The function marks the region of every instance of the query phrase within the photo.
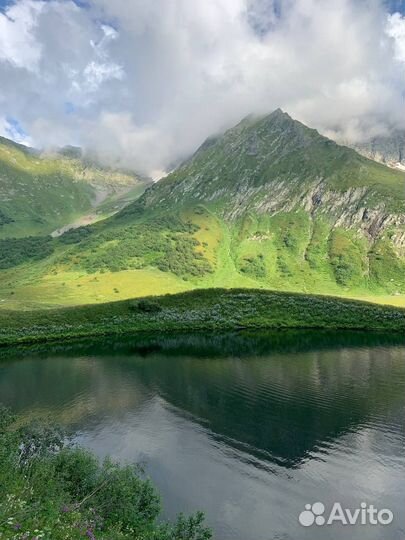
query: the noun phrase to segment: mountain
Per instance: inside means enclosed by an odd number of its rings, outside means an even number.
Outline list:
[[[76,159],[82,159],[83,157],[83,152],[81,147],[74,146],[70,145],[68,145],[57,149],[56,154],[64,157]]]
[[[77,221],[90,222],[101,216],[110,214],[118,210],[141,194],[150,181],[132,173],[110,170],[84,161],[76,148],[70,147],[53,156],[44,156],[35,150],[0,137],[0,238],[15,236],[23,236],[56,232],[60,228],[64,230]]]
[[[368,158],[395,168],[405,170],[405,130],[394,130],[391,134],[384,136],[378,136],[364,142],[349,145],[362,155]]]
[[[150,294],[169,293],[200,287],[250,287],[329,294],[364,298],[383,302],[400,303],[405,299],[405,179],[402,173],[365,158],[353,150],[339,145],[277,110],[265,117],[248,117],[222,135],[208,139],[193,156],[167,177],[147,189],[141,197],[110,218],[66,233],[51,242],[37,240],[35,246],[17,242],[0,261],[4,283],[9,280],[8,287],[0,291],[5,305],[47,303],[51,305],[97,302]]]
[[[366,208],[375,210],[389,208],[394,212],[403,210],[405,202],[404,176],[365,159],[349,148],[337,144],[297,121],[279,109],[264,118],[249,117],[220,137],[208,139],[191,159],[164,180],[155,185],[145,196],[147,205],[194,203],[200,201],[214,204],[226,219],[234,219],[250,210],[262,214],[273,214],[301,208],[313,214],[321,210],[323,214],[339,216],[350,226],[347,217],[358,211],[358,205],[352,203],[359,199]],[[372,219],[369,215],[365,220],[365,228]]]

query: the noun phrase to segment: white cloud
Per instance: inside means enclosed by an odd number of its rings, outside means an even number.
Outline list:
[[[82,9],[69,0],[46,1],[18,0],[0,19],[0,115],[16,117],[38,145],[59,144],[81,144],[96,149],[108,159],[149,171],[167,168],[173,161],[191,152],[209,135],[238,121],[250,112],[268,112],[280,106],[302,121],[336,137],[357,140],[405,122],[401,111],[404,105],[405,73],[399,61],[405,61],[405,23],[402,15],[385,13],[383,0],[283,0],[132,0],[91,0],[90,6]]]
[[[102,63],[91,61],[86,67],[83,72],[85,83],[81,88],[79,84],[75,89],[91,92],[96,92],[104,82],[110,79],[117,79],[119,80],[124,78],[124,72],[121,66],[119,66],[113,63]]]
[[[388,17],[387,32],[388,35],[393,38],[394,42],[395,58],[399,61],[405,63],[405,17],[398,13],[394,13]]]
[[[0,60],[6,61],[18,68],[24,68],[30,71],[34,71],[37,67],[38,62],[41,56],[41,45],[35,38],[33,32],[44,5],[41,1],[28,0],[28,1],[17,3],[7,9],[6,14],[0,13]]]
[[[75,89],[90,92],[96,92],[104,82],[113,79],[123,80],[125,74],[122,66],[109,61],[108,46],[109,42],[118,38],[119,34],[115,29],[110,26],[102,24],[101,28],[104,33],[104,35],[98,43],[94,43],[91,39],[90,43],[94,50],[96,57],[100,59],[100,61],[95,61],[93,60],[88,63],[83,72],[84,80],[84,84],[75,83]]]

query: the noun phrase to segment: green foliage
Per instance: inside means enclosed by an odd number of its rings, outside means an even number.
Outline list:
[[[201,244],[196,239],[185,236],[182,237],[172,238],[172,242],[165,247],[164,253],[158,262],[157,267],[163,271],[169,271],[181,277],[194,276],[194,277],[203,276],[211,271],[211,267],[209,263],[202,254],[194,249]]]
[[[60,309],[18,312],[0,310],[0,345],[84,336],[127,333],[141,331],[159,331],[232,330],[242,328],[307,328],[373,330],[405,332],[405,310],[398,308],[330,297],[249,289],[204,289],[180,294],[145,298],[139,309],[140,300],[121,301],[103,304]],[[151,304],[159,306],[151,308]]]
[[[94,507],[97,508],[99,519],[107,529],[119,523],[122,531],[131,532],[135,530],[142,531],[149,528],[149,524],[154,522],[160,513],[160,500],[149,480],[142,478],[142,472],[138,467],[130,466],[120,466],[107,458],[100,467],[94,455],[81,449],[64,448],[54,458],[55,473],[74,500],[83,501],[81,507],[90,509]]]
[[[78,265],[89,272],[104,270],[115,272],[128,269],[138,269],[147,266],[154,266],[165,272],[171,272],[179,277],[202,276],[211,271],[211,266],[201,253],[195,249],[201,244],[192,236],[200,228],[173,215],[166,215],[159,217],[155,217],[144,223],[137,223],[118,228],[99,227],[85,228],[79,232],[72,231],[62,236],[61,240],[68,235],[67,242],[72,243],[77,240],[80,244],[77,251],[73,251],[60,260],[64,263]]]
[[[14,219],[10,217],[0,209],[0,227],[3,225],[13,223],[14,221]]]
[[[66,443],[66,436],[58,429],[51,426],[36,424],[21,425],[22,421],[0,406],[0,538],[19,540],[35,539],[70,540],[88,539],[95,540],[209,540],[211,533],[206,527],[202,513],[187,518],[182,515],[173,523],[159,523],[160,499],[151,483],[137,466],[120,466],[107,458],[102,464],[89,452]]]
[[[266,268],[263,254],[258,254],[257,256],[245,257],[242,260],[240,270],[242,272],[259,279],[266,278]]]
[[[190,538],[197,540],[209,540],[211,537],[211,533],[204,525],[204,514],[201,512],[197,512],[194,516],[186,517],[182,514],[180,514],[176,523],[172,526],[162,525],[161,533],[168,540],[186,540]]]
[[[328,223],[320,220],[314,220],[312,227],[312,233],[307,247],[305,251],[305,259],[308,263],[310,268],[313,270],[322,270],[328,262],[328,238],[330,227]]]
[[[91,227],[77,227],[79,228],[72,229],[68,231],[59,237],[59,241],[64,244],[74,244],[79,243],[86,238],[91,234]]]
[[[124,208],[112,218],[115,221],[123,221],[127,219],[127,218],[134,219],[140,218],[143,214],[145,210],[145,207],[142,201],[135,201]],[[153,188],[148,188],[151,189]]]
[[[329,251],[330,259],[336,281],[339,285],[348,286],[360,283],[364,276],[364,266],[365,258],[359,243],[349,232],[342,229],[334,229],[330,235],[329,246]]]
[[[45,258],[53,253],[52,239],[49,235],[45,237],[30,237],[14,239],[14,238],[0,240],[0,269],[6,269],[33,260],[39,260]]]
[[[137,301],[133,301],[129,306],[131,310],[133,310],[146,313],[158,313],[163,310],[162,309],[158,302],[157,302],[152,299],[142,299]]]
[[[340,285],[344,286],[348,286],[352,280],[356,275],[356,266],[345,254],[341,253],[336,255],[332,257],[332,264],[336,279],[336,282]]]
[[[296,238],[292,232],[291,231],[287,231],[283,237],[283,243],[285,247],[292,250],[296,249],[297,245]]]
[[[277,257],[277,266],[278,270],[280,273],[284,278],[292,277],[292,273],[286,261],[283,256],[279,255]]]
[[[391,293],[401,292],[405,292],[405,261],[400,259],[393,249],[393,247],[388,238],[377,241],[369,253],[370,277],[373,282],[378,285],[382,283],[386,283],[386,286]]]

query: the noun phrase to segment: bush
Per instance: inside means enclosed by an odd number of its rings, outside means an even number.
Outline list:
[[[45,237],[40,237],[12,238],[0,240],[0,269],[5,269],[10,268],[31,260],[39,260],[45,258],[54,252],[51,236],[47,236]]]
[[[72,244],[79,243],[90,235],[92,231],[91,227],[77,227],[79,228],[72,229],[66,232],[59,237],[59,241],[64,244]]]
[[[162,309],[162,308],[156,301],[147,299],[140,299],[142,300],[132,302],[130,305],[130,309],[134,310],[135,311],[139,311],[145,313],[158,313],[163,310]]]
[[[111,230],[96,229],[95,225],[70,231],[61,236],[59,240],[65,243],[79,243],[76,250],[60,258],[60,262],[64,264],[78,264],[89,273],[104,270],[115,272],[130,269],[138,269],[148,266],[154,266],[165,272],[171,272],[180,277],[191,276],[199,277],[212,271],[210,263],[196,248],[200,243],[192,235],[200,228],[194,224],[183,221],[175,216],[161,216],[151,219],[146,223],[137,223]]]
[[[267,273],[263,254],[256,255],[258,256],[245,257],[242,261],[240,271],[256,278],[265,278]]]
[[[59,429],[34,423],[22,428],[18,427],[22,421],[0,407],[0,538],[19,540],[46,538],[54,540],[85,540],[209,540],[212,533],[205,527],[203,514],[187,517],[180,515],[174,524],[157,522],[160,511],[160,498],[151,483],[137,466],[121,466],[107,459],[101,465],[93,454],[87,451],[68,444],[65,435]]]

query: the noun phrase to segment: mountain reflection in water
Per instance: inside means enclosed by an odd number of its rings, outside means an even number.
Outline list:
[[[276,333],[176,336],[157,337],[145,336],[122,340],[89,340],[61,345],[13,348],[0,350],[0,401],[26,416],[50,416],[70,429],[80,441],[101,455],[111,454],[124,461],[142,461],[162,492],[167,514],[204,509],[218,539],[257,540],[276,538],[303,540],[307,538],[339,540],[347,537],[344,528],[304,529],[298,525],[297,517],[306,502],[344,502],[355,507],[363,500],[397,511],[394,525],[384,529],[384,540],[399,539],[405,526],[402,510],[405,502],[404,414],[405,410],[405,339],[399,336],[338,333],[281,332]],[[381,538],[380,527],[351,530],[352,540]]]

